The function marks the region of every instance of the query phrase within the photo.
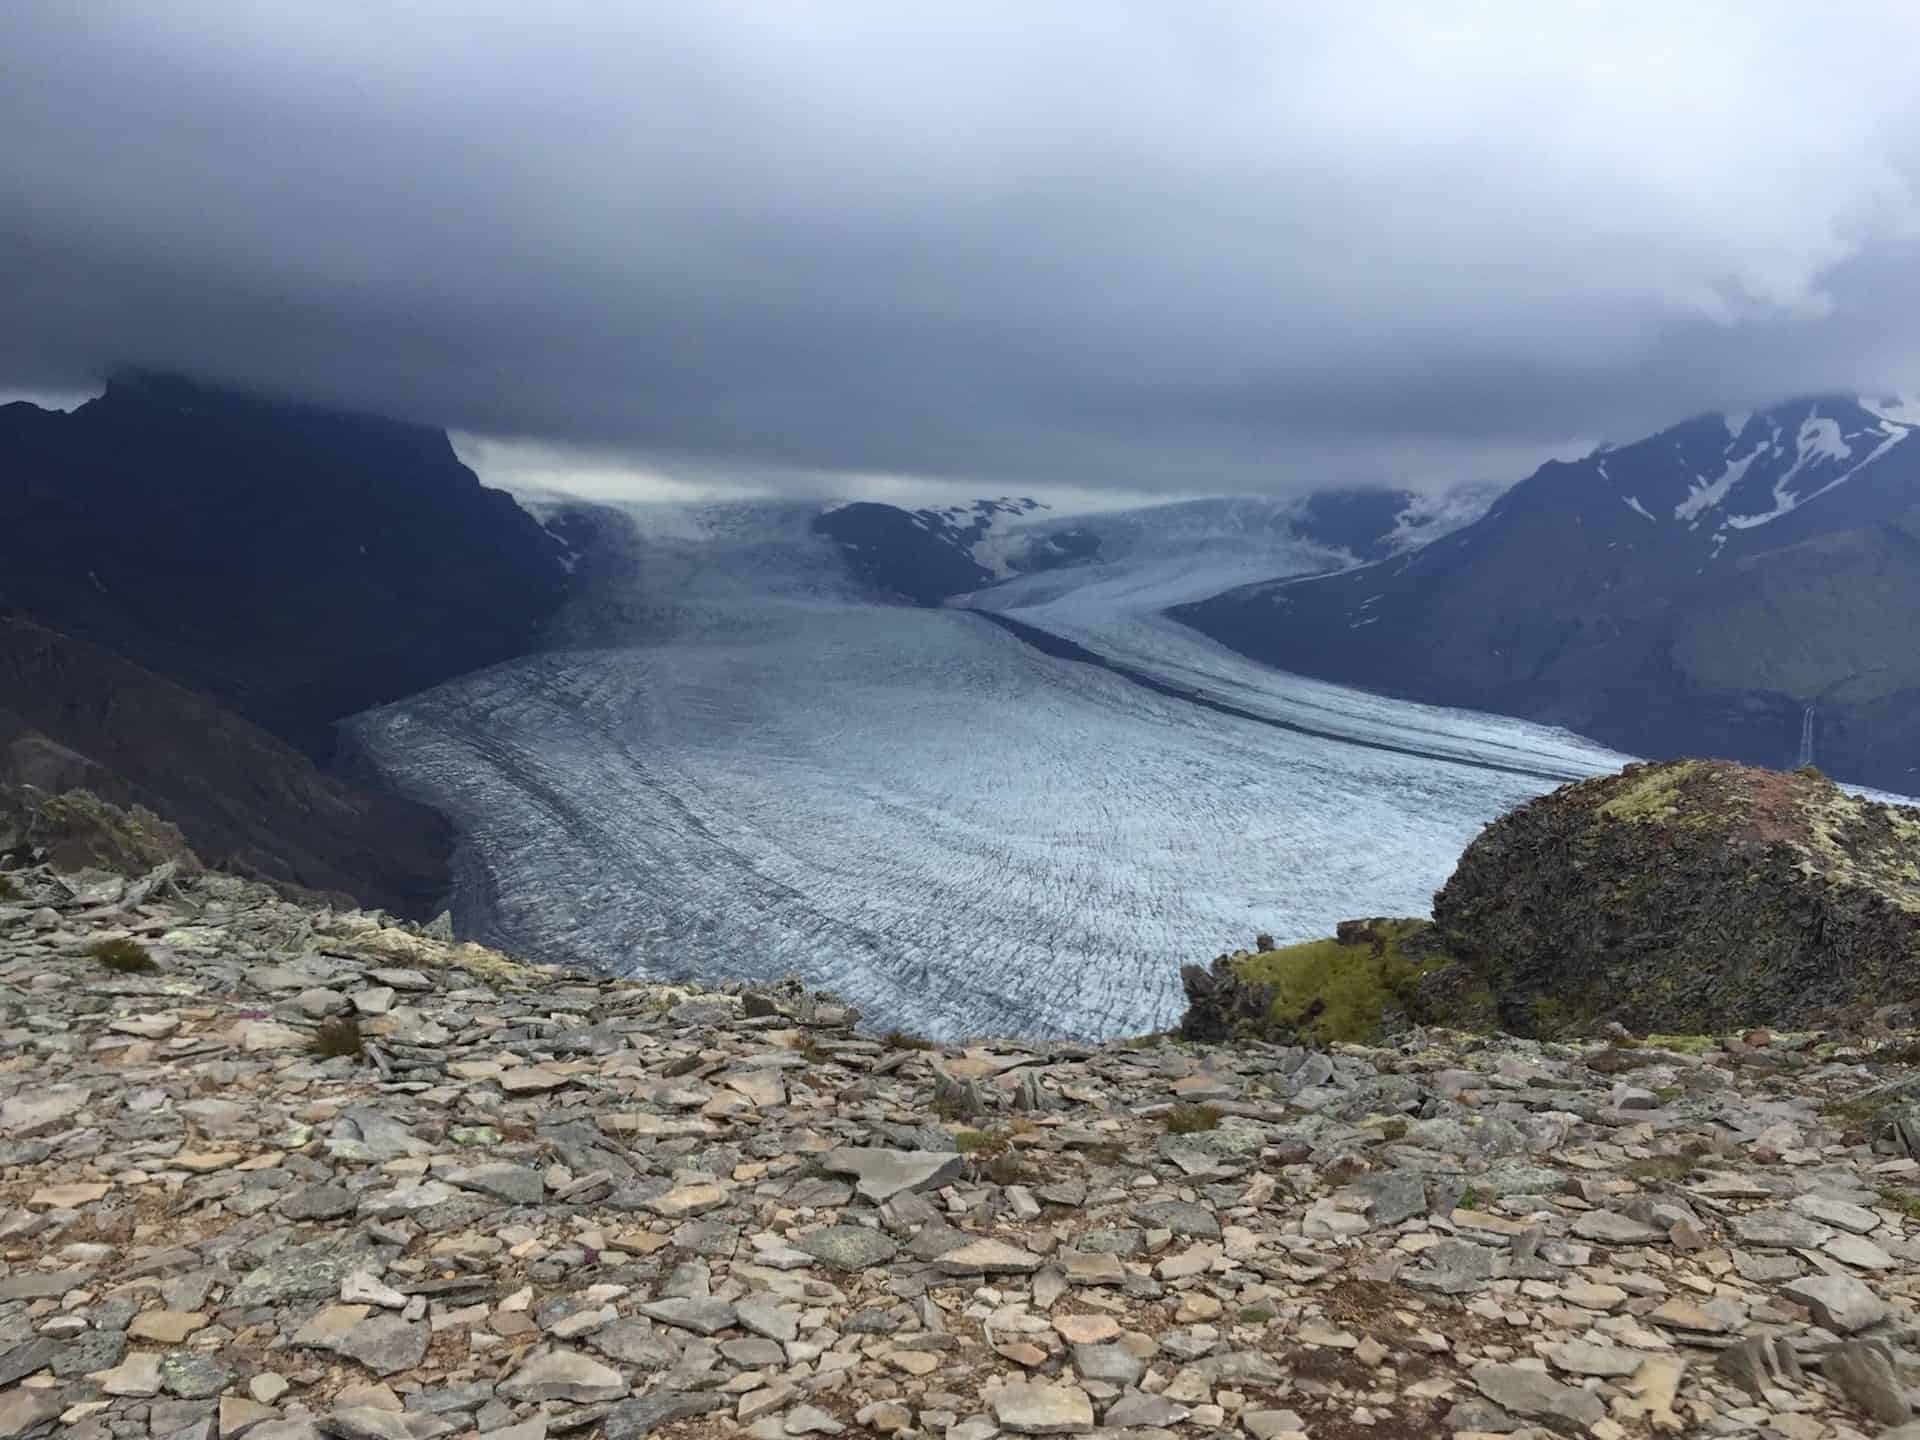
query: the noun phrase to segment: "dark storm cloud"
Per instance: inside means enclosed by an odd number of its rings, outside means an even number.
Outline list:
[[[0,31],[0,384],[81,384],[118,364],[161,366],[508,435],[623,452],[679,474],[783,476],[794,486],[850,472],[1197,492],[1485,473],[1569,437],[1625,436],[1696,409],[1752,404],[1814,387],[1889,389],[1920,379],[1920,115],[1907,72],[1920,29],[1908,4],[1167,3],[725,3],[113,3],[6,6]]]

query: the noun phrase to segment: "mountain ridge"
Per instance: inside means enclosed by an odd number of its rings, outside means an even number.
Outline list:
[[[502,491],[488,489],[455,455],[443,430],[292,402],[140,371],[113,377],[102,396],[66,413],[15,402],[0,414],[0,606],[106,647],[204,693],[321,759],[330,754],[334,720],[532,647],[542,623],[567,596],[562,545]]]
[[[224,868],[422,915],[437,908],[450,884],[451,828],[433,810],[317,768],[334,758],[336,722],[355,712],[532,648],[570,591],[565,546],[503,492],[483,487],[439,430],[147,373],[118,374],[100,397],[66,413],[17,402],[0,408],[0,731],[0,772],[55,792],[78,786],[177,816],[193,845]]]
[[[1920,445],[1910,424],[1844,397],[1818,397],[1743,416],[1700,416],[1637,442],[1542,466],[1470,526],[1410,553],[1329,576],[1251,584],[1169,613],[1219,642],[1280,668],[1411,699],[1499,711],[1568,727],[1625,750],[1651,755],[1704,752],[1757,763],[1793,763],[1810,705],[1822,762],[1849,778],[1894,789],[1910,784],[1920,727],[1905,719],[1910,700],[1920,699],[1920,668],[1902,632],[1899,607],[1866,597],[1904,598],[1920,580],[1906,556],[1920,494]]]

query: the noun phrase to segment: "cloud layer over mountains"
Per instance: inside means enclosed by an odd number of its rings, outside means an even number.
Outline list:
[[[1745,405],[1812,388],[1889,389],[1920,375],[1920,93],[1909,79],[1920,14],[1904,3],[1328,4],[828,0],[522,4],[200,0],[200,4],[13,5],[0,22],[0,385],[83,385],[114,365],[160,365],[503,435],[611,450],[678,477],[753,475],[796,487],[846,473],[1158,490],[1285,490],[1329,482],[1509,475],[1569,439],[1629,438],[1693,410]]]

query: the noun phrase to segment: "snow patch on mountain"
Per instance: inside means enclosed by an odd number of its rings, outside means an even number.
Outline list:
[[[1812,421],[1802,427],[1800,460],[1776,481],[1773,487],[1773,507],[1764,513],[1748,515],[1728,515],[1723,522],[1724,526],[1742,530],[1754,528],[1785,516],[1800,506],[1834,489],[1887,453],[1912,432],[1906,428],[1883,420],[1880,443],[1862,461],[1804,496],[1795,494],[1791,487],[1793,480],[1811,460],[1850,458],[1852,450],[1839,435],[1838,425],[1823,419],[1817,425],[1831,428],[1831,435],[1825,428],[1817,429],[1809,436],[1808,426],[1817,423]]]
[[[1747,455],[1727,462],[1721,475],[1709,482],[1704,475],[1696,475],[1687,497],[1676,506],[1673,513],[1676,520],[1693,523],[1704,512],[1719,505],[1739,482],[1753,463],[1768,448],[1763,444]]]
[[[1857,398],[1856,403],[1863,409],[1881,419],[1902,426],[1920,426],[1920,394],[1871,399],[1863,396]]]

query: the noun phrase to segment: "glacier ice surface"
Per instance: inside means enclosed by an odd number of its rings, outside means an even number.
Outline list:
[[[454,918],[461,932],[533,958],[671,978],[803,978],[860,1006],[871,1023],[940,1037],[978,1033],[1104,1037],[1167,1027],[1181,1011],[1178,969],[1269,931],[1284,940],[1314,937],[1350,916],[1425,913],[1462,848],[1488,819],[1557,782],[1613,768],[1625,759],[1575,736],[1519,721],[1392,701],[1259,667],[1158,614],[1164,606],[1323,563],[1325,552],[1185,516],[1164,535],[1134,519],[1109,563],[1026,576],[936,610],[881,603],[852,589],[831,546],[807,532],[808,507],[755,503],[629,507],[640,550],[621,643],[538,654],[456,680],[348,722],[361,750],[405,790],[450,814],[462,834]],[[1139,671],[1270,719],[1367,743],[1307,735],[1203,708],[1091,665],[1051,658],[968,608],[999,609]]]

